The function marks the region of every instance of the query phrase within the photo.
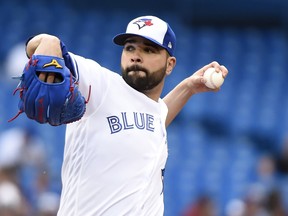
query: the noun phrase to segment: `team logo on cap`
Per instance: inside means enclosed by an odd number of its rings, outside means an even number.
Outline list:
[[[153,25],[152,20],[153,19],[143,18],[141,19],[140,19],[134,22],[133,24],[136,24],[138,26],[139,30],[144,27],[147,26],[151,26]]]

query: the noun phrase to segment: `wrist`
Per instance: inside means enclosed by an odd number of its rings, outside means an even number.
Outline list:
[[[195,87],[193,81],[192,82],[191,77],[189,77],[183,80],[184,84],[184,89],[187,93],[188,94],[191,96],[197,93],[197,90],[196,92]]]
[[[33,54],[52,55],[59,57],[62,57],[62,54],[60,46],[60,40],[56,37],[51,35],[45,34],[39,34],[39,35],[29,38],[26,43],[26,53],[28,58],[30,58]]]

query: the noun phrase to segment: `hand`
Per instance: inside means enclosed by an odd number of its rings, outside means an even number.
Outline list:
[[[224,78],[228,75],[228,71],[226,67],[222,65],[215,61],[214,61],[207,65],[206,65],[187,78],[188,82],[188,85],[191,90],[193,94],[197,93],[213,91],[216,92],[220,90],[220,88],[215,89],[211,89],[206,86],[205,83],[207,80],[203,77],[204,73],[208,68],[213,67],[215,68],[216,72],[221,72]]]
[[[63,81],[63,78],[60,76],[56,76],[58,75],[52,72],[50,73],[42,73],[44,72],[40,73],[38,77],[41,81],[49,83],[59,83]]]
[[[49,83],[53,83],[55,78],[55,74],[53,73],[40,73],[38,77],[41,81]]]

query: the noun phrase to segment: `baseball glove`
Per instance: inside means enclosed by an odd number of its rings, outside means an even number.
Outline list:
[[[65,65],[64,59],[52,56],[36,55],[32,55],[25,67],[21,77],[18,86],[14,92],[14,95],[18,90],[20,93],[20,98],[18,106],[19,110],[18,114],[14,118],[8,121],[12,121],[22,113],[25,112],[28,118],[32,119],[42,124],[47,123],[53,126],[56,126],[73,122],[79,120],[83,116],[86,109],[86,102],[84,97],[83,97],[78,89],[78,84],[75,80],[70,71]],[[54,83],[49,83],[42,81],[38,77],[40,73],[52,73],[55,75],[55,79]]]

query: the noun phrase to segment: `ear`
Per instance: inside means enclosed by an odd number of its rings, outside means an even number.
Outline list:
[[[169,56],[167,59],[167,64],[166,75],[170,75],[176,64],[176,58],[174,57]]]

